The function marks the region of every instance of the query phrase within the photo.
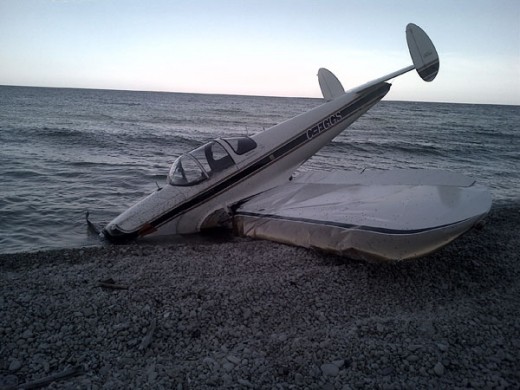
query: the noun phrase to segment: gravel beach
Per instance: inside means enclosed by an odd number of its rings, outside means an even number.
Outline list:
[[[435,254],[416,260],[394,264],[361,262],[274,243],[237,238],[217,242],[209,238],[168,245],[132,245],[0,255],[1,279],[0,358],[0,388],[122,388],[152,389],[259,388],[271,389],[438,388],[520,388],[520,204],[494,208],[481,229],[476,228]]]

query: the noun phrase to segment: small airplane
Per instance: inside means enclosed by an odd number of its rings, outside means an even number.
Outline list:
[[[439,57],[433,44],[425,32],[413,23],[406,26],[407,43],[413,64],[353,89],[345,91],[339,80],[327,69],[319,69],[318,78],[325,103],[313,109],[252,136],[217,138],[177,158],[170,169],[165,187],[158,189],[119,215],[102,230],[101,235],[112,242],[124,242],[148,236],[195,233],[206,229],[229,225],[231,219],[238,234],[309,247],[315,247],[357,258],[400,260],[420,256],[441,247],[472,227],[486,215],[492,205],[488,189],[476,185],[473,180],[459,174],[426,170],[407,170],[353,174],[337,173],[304,175],[293,180],[296,169],[382,99],[391,88],[390,80],[415,69],[424,81],[433,81],[439,70]],[[294,204],[294,193],[306,198],[298,205]],[[333,186],[330,196],[320,191]]]

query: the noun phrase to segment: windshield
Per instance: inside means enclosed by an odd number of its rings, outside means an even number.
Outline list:
[[[189,155],[183,155],[177,159],[173,164],[170,170],[168,177],[168,182],[173,185],[183,186],[192,185],[199,183],[207,178],[203,170],[193,157]]]
[[[173,163],[168,176],[168,183],[177,186],[186,186],[198,184],[210,177],[214,174],[234,165],[234,161],[224,148],[215,141],[212,141],[180,157]]]

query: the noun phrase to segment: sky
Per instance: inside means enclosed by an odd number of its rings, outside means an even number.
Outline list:
[[[520,0],[181,0],[0,0],[0,85],[87,88],[278,96],[321,97],[316,73],[322,66],[336,73],[346,90],[412,64],[406,44],[405,31],[407,23],[413,22],[425,30],[435,45],[440,56],[440,73],[432,83],[424,83],[414,71],[395,79],[387,100],[423,101],[520,105]]]

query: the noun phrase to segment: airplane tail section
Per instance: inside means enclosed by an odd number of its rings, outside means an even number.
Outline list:
[[[406,28],[406,37],[409,50],[413,64],[357,87],[346,92],[360,92],[386,81],[390,80],[415,69],[424,81],[433,81],[439,72],[439,56],[432,42],[426,33],[419,27],[413,23],[409,23]],[[345,90],[335,75],[324,67],[318,70],[318,78],[321,90],[325,100],[330,101],[344,94]]]
[[[421,78],[425,81],[430,81],[434,80],[439,70],[439,59],[438,54],[432,42],[426,33],[421,28],[411,22],[406,28],[406,37],[409,50],[414,66]]]

